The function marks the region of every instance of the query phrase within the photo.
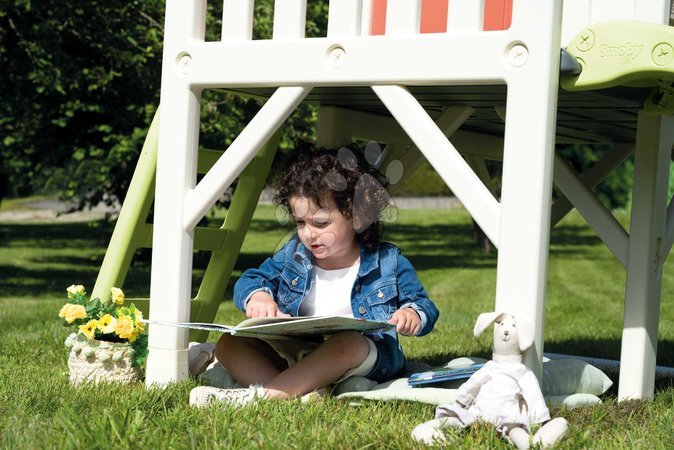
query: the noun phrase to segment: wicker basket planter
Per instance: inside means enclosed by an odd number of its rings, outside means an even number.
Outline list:
[[[133,351],[129,343],[113,343],[104,341],[88,340],[83,340],[73,336],[70,343],[71,348],[68,360],[69,376],[71,383],[76,384],[83,382],[115,382],[128,383],[140,381],[143,375],[140,368],[131,366]]]

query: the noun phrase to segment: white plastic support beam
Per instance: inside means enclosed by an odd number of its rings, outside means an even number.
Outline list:
[[[319,110],[318,131],[318,145],[327,145],[322,142],[342,141],[346,139],[357,138],[379,142],[396,143],[402,143],[407,144],[411,143],[410,139],[395,120],[391,116],[333,106],[321,105]],[[339,122],[341,127],[330,126],[329,124]],[[327,138],[331,135],[340,135],[340,138]],[[348,130],[348,132],[340,131],[341,129]]]
[[[603,155],[600,160],[579,177],[588,189],[592,189],[598,185],[619,166],[634,152],[634,144],[616,144],[613,148]],[[552,206],[551,221],[553,227],[560,221],[573,209],[572,203],[565,197],[560,197]]]
[[[386,35],[418,34],[420,30],[421,14],[421,0],[388,0],[386,14]]]
[[[634,20],[640,21],[644,21],[667,25],[669,22],[671,11],[670,6],[671,0],[651,0],[647,2],[638,0],[635,0]]]
[[[569,0],[564,3],[564,10],[562,36],[562,47],[566,46],[576,34],[591,24],[609,20],[635,20],[668,25],[670,0]]]
[[[224,153],[209,172],[203,178],[198,185],[187,194],[184,226],[186,230],[192,230],[200,220],[253,158],[260,148],[285,121],[309,92],[311,87],[280,87],[265,104]]]
[[[504,138],[498,136],[466,131],[459,129],[452,136],[452,142],[462,155],[471,155],[485,159],[496,161],[502,161],[503,157]]]
[[[447,26],[447,30],[456,31],[478,31],[483,29],[484,17],[484,0],[449,0],[448,9]]]
[[[554,177],[555,182],[564,195],[568,198],[623,266],[627,267],[629,236],[623,227],[606,207],[600,201],[562,157],[555,154]]]
[[[335,148],[348,145],[352,142],[354,136],[353,131],[351,112],[346,109],[328,105],[320,105],[318,110],[317,135],[316,143],[318,147]],[[358,114],[354,110],[353,114]]]
[[[306,28],[306,0],[274,0],[273,40],[301,39],[305,36]]]
[[[329,19],[328,23],[327,36],[332,38],[336,38],[344,36],[358,36],[361,31],[361,20],[363,9],[362,0],[330,0],[329,5]]]
[[[391,163],[401,165],[403,169],[403,175],[396,185],[390,187],[395,193],[395,188],[401,186],[404,181],[418,169],[425,160],[424,156],[419,149],[415,146],[396,121],[392,118],[387,118],[390,123],[387,128],[396,130],[399,129],[406,136],[402,143],[392,142],[383,138],[380,142],[384,141],[389,142],[377,164],[380,170],[388,168]],[[444,134],[448,138],[452,137],[457,131],[474,112],[474,108],[467,106],[457,106],[455,107],[447,107],[435,121],[439,128]],[[369,125],[368,121],[363,125]]]
[[[362,0],[361,30],[360,33],[361,36],[367,36],[371,35],[372,27],[373,5],[373,0]]]
[[[442,33],[389,35],[387,31],[387,36],[345,37],[339,39],[339,45],[345,50],[346,58],[337,70],[329,63],[330,53],[336,41],[332,38],[301,39],[294,37],[281,37],[272,39],[230,42],[192,42],[186,50],[193,56],[193,62],[190,77],[193,84],[200,87],[235,88],[295,85],[366,86],[374,83],[411,85],[420,84],[468,84],[503,83],[503,51],[509,46],[508,34],[499,32],[461,32],[456,38],[461,40],[461,45],[456,45],[455,40]],[[380,55],[377,63],[373,65],[373,55]],[[232,64],[231,61],[246,61],[246,64]],[[457,61],[471,61],[471,64],[457,64]],[[442,57],[430,58],[426,55],[442,55]]]
[[[205,31],[206,1],[167,0],[166,9],[165,33],[162,73],[161,105],[159,128],[153,239],[149,318],[153,320],[181,322],[189,320],[193,238],[193,231],[183,228],[183,214],[188,191],[194,186],[196,175],[200,110],[200,92],[192,89],[184,75],[189,74],[191,67],[191,57],[184,50],[184,42],[192,40],[204,40]],[[146,384],[163,386],[170,382],[188,379],[187,342],[187,331],[181,328],[151,325],[149,329],[149,353],[146,369]]]
[[[252,40],[253,24],[254,0],[224,0],[223,5],[221,40]]]
[[[409,137],[395,120],[388,116],[361,111],[332,106],[322,106],[319,110],[318,139],[319,145],[330,145],[334,142],[345,142],[352,137],[379,142],[408,145],[412,142]],[[451,136],[451,142],[461,154],[468,154],[491,160],[502,160],[503,150],[503,141],[502,137],[456,129],[450,135],[449,130],[442,129],[447,137]],[[349,133],[342,133],[323,125],[323,117],[340,123]],[[460,107],[465,109],[463,114],[472,114],[472,107]],[[332,138],[328,136],[341,136]]]
[[[654,392],[662,271],[665,258],[664,240],[670,156],[674,137],[674,116],[654,116],[641,111],[638,117],[632,204],[629,254],[626,282],[618,400],[653,398]]]
[[[463,204],[484,231],[487,236],[494,244],[498,246],[499,238],[498,230],[500,214],[498,203],[439,128],[408,90],[399,86],[372,86],[373,90],[441,177]]]

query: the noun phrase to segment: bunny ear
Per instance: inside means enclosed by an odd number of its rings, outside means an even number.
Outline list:
[[[533,329],[529,323],[525,320],[518,318],[516,318],[518,330],[519,341],[519,345],[520,351],[524,352],[527,349],[533,344],[534,337],[534,333]]]
[[[474,329],[474,336],[478,336],[495,320],[504,313],[492,312],[487,313],[483,313],[478,316]]]

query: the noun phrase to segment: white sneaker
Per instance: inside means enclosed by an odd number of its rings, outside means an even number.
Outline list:
[[[208,386],[200,386],[192,389],[190,393],[189,404],[196,407],[206,407],[212,404],[221,403],[242,407],[259,400],[264,399],[265,391],[263,387],[259,386],[250,386],[249,388],[229,389],[224,389]]]
[[[302,403],[310,403],[317,402],[323,399],[328,393],[328,392],[325,388],[321,388],[303,395],[300,397]]]

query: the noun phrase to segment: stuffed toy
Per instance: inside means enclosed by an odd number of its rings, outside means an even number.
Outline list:
[[[412,437],[416,440],[427,444],[440,443],[445,439],[442,430],[450,427],[467,428],[477,421],[492,423],[502,435],[520,449],[528,449],[531,444],[544,448],[554,444],[564,437],[568,429],[567,421],[563,418],[551,419],[537,379],[533,372],[522,363],[522,353],[533,344],[533,329],[524,322],[506,313],[483,313],[478,317],[474,330],[474,335],[478,336],[494,321],[494,336],[492,360],[476,372],[458,389],[454,404],[439,405],[436,409],[435,419],[419,425],[412,431]],[[542,424],[530,440],[531,426]]]

